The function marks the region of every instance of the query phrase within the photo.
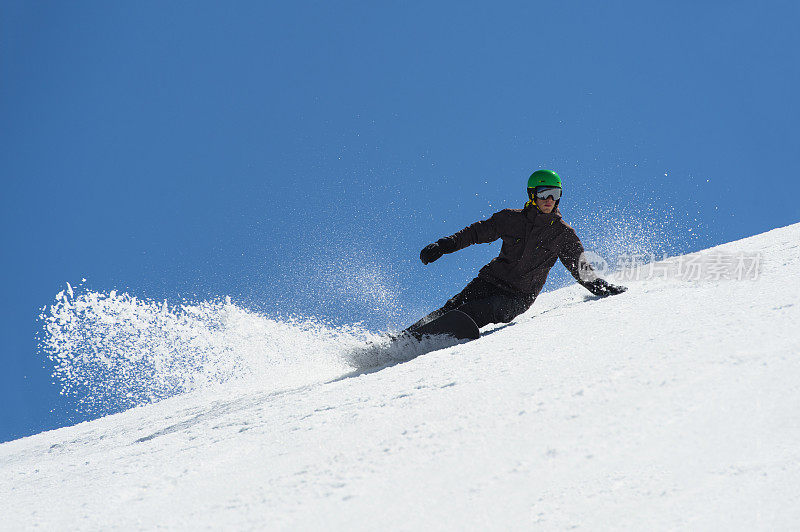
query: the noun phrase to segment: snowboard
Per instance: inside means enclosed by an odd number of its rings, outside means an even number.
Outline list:
[[[465,313],[459,310],[451,310],[438,318],[427,323],[411,331],[410,334],[419,339],[423,336],[428,335],[448,335],[453,337],[458,340],[471,340],[480,338],[480,332],[478,327],[471,317]]]
[[[353,347],[348,354],[351,364],[357,368],[372,368],[407,361],[429,352],[451,346],[460,341],[478,339],[480,335],[479,328],[469,315],[461,311],[453,310],[413,330],[407,329],[398,333],[387,335],[384,339],[372,341],[362,346]],[[433,341],[422,341],[427,338]]]

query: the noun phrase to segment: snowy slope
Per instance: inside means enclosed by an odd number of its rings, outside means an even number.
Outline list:
[[[0,529],[203,528],[300,528],[413,529],[421,527],[517,529],[590,528],[798,529],[800,519],[800,223],[708,250],[704,256],[759,253],[761,271],[756,280],[686,280],[675,269],[655,268],[651,279],[625,282],[631,290],[619,296],[596,300],[578,285],[543,294],[528,312],[509,325],[487,329],[483,339],[432,352],[404,363],[325,382],[327,372],[294,389],[233,385],[208,393],[190,393],[93,421],[0,445]]]

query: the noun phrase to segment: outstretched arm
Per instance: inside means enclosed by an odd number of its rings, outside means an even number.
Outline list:
[[[611,284],[599,277],[590,263],[585,259],[583,246],[573,229],[568,226],[566,236],[566,241],[559,255],[560,260],[577,281],[594,295],[601,296],[615,295],[626,291],[627,287]]]
[[[421,251],[420,256],[421,261],[425,264],[433,262],[446,253],[452,253],[473,244],[491,242],[500,238],[500,231],[499,226],[501,213],[496,213],[490,218],[486,220],[476,222],[450,236],[442,238],[427,246]]]

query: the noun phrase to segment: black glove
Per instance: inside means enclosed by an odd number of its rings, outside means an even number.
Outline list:
[[[422,263],[426,265],[435,261],[441,257],[444,253],[441,249],[438,243],[432,243],[427,246],[421,250],[420,255],[420,259]]]
[[[443,254],[455,251],[453,243],[449,240],[443,238],[434,243],[427,245],[420,253],[420,259],[425,265],[433,262],[440,258]]]
[[[594,295],[603,297],[611,295],[616,295],[626,291],[627,287],[611,284],[603,279],[597,279],[590,282],[584,283],[584,286]]]

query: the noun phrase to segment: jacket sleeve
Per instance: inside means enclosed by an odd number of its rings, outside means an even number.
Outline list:
[[[446,253],[451,253],[467,247],[474,244],[492,242],[501,237],[501,231],[500,227],[503,223],[503,215],[502,210],[486,220],[479,221],[472,224],[452,235],[441,239],[438,242],[442,250]]]
[[[567,226],[565,233],[565,241],[559,252],[559,258],[570,273],[576,280],[580,284],[585,286],[599,278],[592,266],[585,258],[583,245],[572,227]]]

